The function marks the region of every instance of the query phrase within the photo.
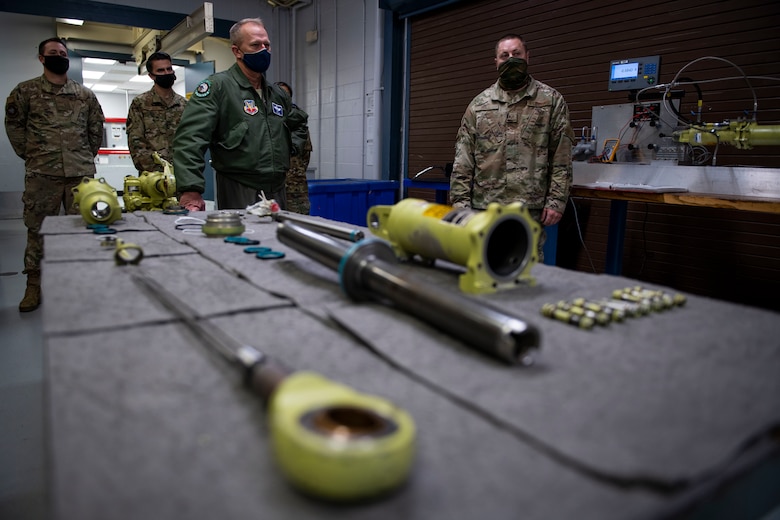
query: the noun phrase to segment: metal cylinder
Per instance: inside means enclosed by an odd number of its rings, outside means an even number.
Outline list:
[[[226,211],[220,211],[208,215],[204,224],[201,229],[204,234],[209,237],[213,237],[236,236],[240,235],[245,231],[245,227],[241,220],[241,216],[237,213]]]
[[[313,217],[285,211],[271,213],[271,218],[278,222],[292,222],[327,235],[353,242],[357,242],[364,239],[365,233],[360,229],[329,222],[324,220],[312,218]]]
[[[398,268],[395,254],[387,243],[377,240],[366,240],[349,246],[345,246],[328,237],[290,223],[279,224],[277,235],[280,241],[329,267],[337,269],[342,288],[347,295],[357,300],[390,301],[399,309],[421,319],[441,330],[492,356],[513,364],[530,365],[534,360],[534,351],[539,348],[540,335],[537,329],[520,318],[512,316],[473,299],[438,287],[409,275]]]

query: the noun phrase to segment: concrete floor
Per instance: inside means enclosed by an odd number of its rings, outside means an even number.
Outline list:
[[[23,253],[26,241],[26,229],[21,219],[0,219],[0,347],[0,519],[29,520],[43,519],[47,517],[43,396],[44,375],[43,358],[42,309],[27,313],[19,313],[18,305],[24,293],[26,281],[23,271]]]

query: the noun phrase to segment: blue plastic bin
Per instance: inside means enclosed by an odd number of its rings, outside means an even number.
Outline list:
[[[366,215],[369,208],[375,205],[393,205],[396,201],[398,186],[398,181],[379,181],[359,179],[320,179],[308,181],[308,188],[311,207],[309,214],[362,226],[366,226]]]

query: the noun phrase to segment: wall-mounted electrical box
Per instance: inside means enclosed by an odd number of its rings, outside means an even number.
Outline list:
[[[648,57],[614,60],[610,61],[610,68],[609,91],[639,90],[647,87],[651,87],[659,83],[660,63],[660,56],[648,56]]]

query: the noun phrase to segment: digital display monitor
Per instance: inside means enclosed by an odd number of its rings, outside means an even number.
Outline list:
[[[632,90],[637,91],[659,84],[660,60],[660,56],[646,56],[646,57],[611,60],[609,68],[609,91],[613,91]]]
[[[615,80],[635,79],[638,77],[639,67],[639,62],[633,62],[631,63],[618,63],[612,65],[610,79],[614,81]]]

